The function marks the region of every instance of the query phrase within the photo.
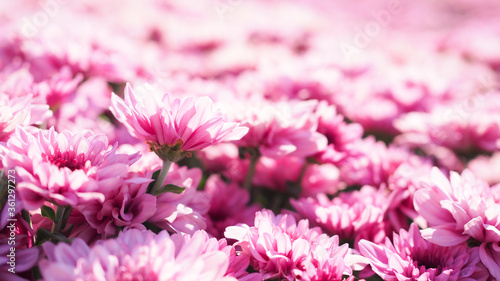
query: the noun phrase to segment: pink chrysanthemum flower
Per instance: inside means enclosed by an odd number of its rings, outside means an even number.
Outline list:
[[[226,184],[218,175],[212,175],[207,179],[204,190],[210,197],[210,208],[208,212],[205,216],[207,220],[207,232],[219,238],[223,237],[226,227],[242,223],[249,225],[253,224],[254,215],[259,209],[258,204],[247,205],[250,199],[249,192],[235,183]]]
[[[424,147],[430,144],[447,148],[459,153],[470,153],[478,150],[489,151],[495,151],[500,149],[500,99],[495,91],[490,93],[479,93],[465,100],[460,100],[452,104],[436,106],[431,112],[427,113],[414,112],[406,114],[395,121],[395,127],[403,133],[395,139],[396,142],[411,145],[417,147]]]
[[[487,182],[491,185],[498,183],[500,183],[500,151],[492,153],[491,157],[483,155],[477,157],[468,162],[467,169],[471,170],[474,175]]]
[[[240,127],[238,123],[227,122],[221,113],[214,108],[212,100],[208,97],[177,99],[171,100],[168,94],[161,96],[154,93],[135,92],[129,84],[126,85],[123,100],[116,95],[112,94],[112,105],[110,109],[117,119],[124,124],[132,135],[148,143],[151,149],[157,153],[161,159],[176,162],[192,151],[200,150],[211,145],[224,141],[238,140],[248,132],[248,128]]]
[[[27,125],[29,121],[29,101],[31,97],[19,98],[17,100],[13,99],[11,100],[8,95],[0,93],[0,109],[2,113],[0,116],[0,141],[6,142],[15,129],[19,125]]]
[[[500,242],[499,214],[495,214],[495,209],[500,208],[500,202],[496,202],[493,190],[484,182],[478,179],[469,171],[465,170],[461,175],[455,172],[450,172],[450,180],[437,168],[432,168],[430,182],[424,183],[426,186],[416,191],[414,197],[414,203],[416,210],[421,216],[427,220],[430,228],[423,230],[423,237],[434,243],[445,246],[452,246],[463,242],[467,240],[471,237],[480,242]]]
[[[336,166],[332,164],[327,163],[319,165],[315,164],[311,164],[307,166],[305,171],[301,182],[302,188],[300,196],[304,197],[311,196],[322,193],[329,194],[334,194],[341,190],[345,188],[345,184],[341,183],[340,176],[340,171]]]
[[[116,239],[103,240],[90,247],[78,238],[70,245],[62,243],[55,245],[51,243],[45,243],[43,247],[47,255],[47,259],[41,260],[39,264],[44,280],[83,280],[156,280],[160,281],[175,280],[181,281],[218,280],[228,281],[237,279],[228,275],[231,251],[225,249],[224,241],[220,242],[213,238],[209,238],[205,232],[199,231],[191,237],[175,234],[171,236],[165,230],[156,235],[150,231],[142,232],[135,229],[121,232]]]
[[[78,209],[85,217],[90,226],[96,229],[97,233],[102,234],[103,238],[112,237],[116,235],[121,228],[134,228],[142,230],[147,230],[143,223],[151,217],[156,211],[156,197],[145,192],[151,179],[143,178],[136,174],[132,173],[128,178],[127,182],[113,190],[105,194],[104,202],[95,201],[79,206]]]
[[[315,115],[318,115],[318,131],[326,136],[328,140],[328,145],[325,150],[318,153],[315,157],[321,162],[325,162],[337,164],[350,155],[352,150],[355,148],[357,141],[361,139],[363,134],[363,129],[361,125],[356,123],[347,124],[344,120],[343,116],[339,114],[334,106],[330,106],[325,102],[319,102]]]
[[[238,146],[258,148],[260,153],[264,156],[272,158],[281,158],[285,156],[291,156],[304,157],[312,155],[326,148],[327,144],[327,140],[325,136],[317,132],[317,121],[313,114],[314,109],[317,104],[317,100],[303,101],[291,101],[271,102],[254,96],[246,100],[232,101],[226,106],[231,111],[234,118],[250,129],[247,135],[237,142]]]
[[[349,156],[344,158],[338,165],[343,179],[348,185],[369,185],[378,186],[383,183],[387,183],[388,179],[399,166],[413,158],[418,158],[407,149],[394,145],[385,145],[382,141],[378,141],[372,136],[356,141],[349,151]]]
[[[428,159],[413,157],[406,162],[400,165],[390,176],[388,180],[387,191],[391,193],[388,197],[391,199],[388,203],[389,206],[387,215],[395,232],[396,231],[402,228],[407,230],[409,226],[408,219],[409,218],[419,226],[424,228],[427,227],[427,223],[415,210],[413,202],[414,192],[422,187],[422,181],[428,177],[433,166]]]
[[[299,178],[302,168],[305,163],[305,159],[299,157],[287,156],[277,159],[261,156],[256,166],[256,171],[251,183],[255,186],[261,186],[276,190],[285,191],[287,190],[287,182],[296,182]],[[245,174],[248,170],[248,165],[245,165],[246,163],[241,162],[241,167],[243,171],[237,171],[235,177],[239,174]],[[283,167],[287,167],[287,169],[283,169]]]
[[[234,169],[238,167],[241,161],[239,158],[238,146],[232,143],[222,143],[220,144],[214,145],[207,148],[198,152],[197,152],[196,156],[201,160],[206,171],[214,173],[222,173],[226,176]]]
[[[387,206],[387,199],[382,192],[370,186],[364,186],[360,191],[356,191],[340,194],[331,200],[324,194],[318,194],[314,197],[304,198],[297,200],[292,199],[291,203],[301,218],[307,219],[312,225],[320,227],[326,233],[332,235],[337,235],[343,240],[353,241],[355,246],[360,239],[367,239],[371,241],[381,242],[386,235],[384,222],[384,218]]]
[[[138,159],[139,154],[128,155],[116,153],[116,146],[109,150],[107,137],[100,135],[96,135],[89,131],[76,134],[69,131],[58,133],[52,128],[48,130],[37,130],[34,135],[29,134],[23,128],[18,127],[7,143],[7,152],[3,159],[3,164],[6,169],[15,169],[17,176],[17,190],[25,208],[29,210],[33,210],[42,206],[45,200],[61,206],[75,206],[84,202],[94,200],[104,200],[104,194],[117,187],[121,184],[129,166]]]
[[[449,180],[438,168],[433,168],[430,181],[427,186],[416,191],[414,197],[415,210],[428,222],[429,228],[422,230],[422,236],[433,243],[444,246],[453,246],[465,242],[471,238],[481,244],[479,253],[481,260],[495,278],[500,279],[500,196],[496,195],[500,187],[498,186],[492,188],[485,182],[476,178],[469,170],[465,170],[461,175],[451,171]]]
[[[375,131],[393,134],[398,134],[393,122],[406,113],[413,112],[430,112],[436,105],[445,104],[454,99],[462,101],[466,99],[466,95],[470,94],[480,87],[479,77],[493,77],[492,71],[483,65],[472,63],[454,54],[434,52],[423,52],[414,48],[411,53],[395,54],[386,50],[372,53],[364,71],[352,79],[345,81],[342,94],[335,95],[335,103],[340,105],[341,112],[349,119],[362,125],[366,131]]]
[[[347,244],[340,245],[338,236],[329,237],[321,232],[319,228],[310,229],[307,220],[302,220],[297,223],[293,216],[287,215],[281,215],[275,216],[270,210],[263,210],[256,213],[254,228],[246,225],[227,227],[225,237],[238,240],[237,245],[242,248],[242,254],[251,257],[251,265],[262,274],[263,280],[278,278],[285,280],[343,280],[343,275],[352,275],[352,269],[347,265],[354,256],[350,256],[350,251]]]
[[[48,117],[52,115],[48,105],[34,104],[31,103],[32,96],[28,95],[23,97],[10,97],[7,95],[0,92],[0,142],[6,142],[12,133],[14,133],[15,129],[18,125],[23,126],[31,124],[38,124]]]
[[[369,258],[372,270],[384,280],[391,281],[414,280],[437,280],[458,281],[488,280],[489,274],[480,263],[478,248],[468,248],[467,245],[462,244],[452,247],[445,247],[433,244],[421,237],[418,227],[413,223],[408,232],[402,229],[398,234],[394,233],[393,242],[387,237],[384,244],[379,245],[365,240],[360,241],[359,245],[360,251],[365,257]]]

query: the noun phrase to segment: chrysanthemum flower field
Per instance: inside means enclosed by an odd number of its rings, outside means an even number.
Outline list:
[[[354,280],[423,281],[500,281],[500,2],[496,0],[354,0],[211,0],[191,1],[169,0],[15,0],[0,3],[0,281],[151,281],[272,280],[305,281]]]

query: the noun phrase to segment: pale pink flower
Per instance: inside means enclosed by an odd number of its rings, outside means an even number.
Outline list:
[[[201,231],[196,233],[191,237],[175,234],[171,236],[165,230],[156,235],[150,231],[141,231],[134,229],[120,232],[116,239],[98,241],[94,246],[90,247],[80,239],[75,239],[71,245],[60,243],[56,245],[49,242],[43,245],[47,258],[40,261],[39,264],[44,280],[154,280],[162,281],[173,280],[183,281],[214,280],[237,280],[236,278],[226,275],[229,269],[231,251],[226,249],[224,240],[220,242],[213,238],[208,238],[207,234]]]
[[[208,253],[215,252],[223,252],[229,260],[228,268],[225,274],[225,278],[229,276],[237,278],[243,281],[258,281],[262,280],[259,273],[248,274],[247,270],[250,260],[249,256],[243,255],[238,255],[234,246],[229,246],[226,239],[217,240],[217,238],[211,238],[207,232],[200,230],[191,235],[179,234],[172,235],[171,238],[174,242],[177,248],[183,248],[183,250],[188,251],[193,255],[197,256]],[[196,249],[195,247],[199,247],[199,243],[203,243],[202,247]],[[194,248],[191,244],[195,244]]]
[[[416,191],[414,195],[414,203],[416,210],[428,223],[429,227],[422,232],[423,237],[434,243],[445,246],[452,246],[463,242],[467,240],[471,237],[481,242],[499,242],[500,238],[498,224],[493,222],[498,219],[498,215],[495,215],[495,210],[499,208],[500,203],[496,201],[492,189],[484,182],[478,179],[469,171],[465,170],[461,175],[455,172],[451,172],[449,180],[438,168],[433,168],[430,179],[424,183],[425,187]]]
[[[471,170],[477,177],[487,182],[491,185],[493,184],[500,183],[500,152],[495,152],[490,156],[481,155],[475,158],[468,162],[467,169]]]
[[[310,229],[307,220],[302,220],[297,223],[293,216],[287,215],[281,215],[275,216],[270,210],[263,210],[256,213],[254,228],[244,225],[227,227],[225,237],[238,240],[237,245],[241,247],[243,255],[251,256],[250,264],[262,274],[263,280],[277,278],[287,280],[343,280],[343,275],[352,275],[352,270],[348,265],[353,257],[347,244],[340,245],[338,236],[329,237],[317,228]]]
[[[33,210],[42,206],[45,200],[61,206],[71,205],[75,206],[84,202],[94,200],[104,201],[104,194],[114,189],[122,183],[128,168],[139,157],[139,153],[130,155],[116,153],[116,146],[108,149],[108,139],[102,135],[96,135],[89,131],[76,134],[69,131],[58,133],[52,128],[48,130],[37,130],[33,136],[18,126],[15,133],[7,143],[7,152],[2,161],[5,169],[15,169],[17,177],[17,190],[26,209]]]
[[[138,48],[138,44],[124,44],[122,33],[115,32],[112,40],[108,29],[102,29],[97,32],[84,23],[73,24],[71,29],[61,23],[58,28],[53,29],[46,33],[39,33],[36,37],[31,40],[25,40],[22,45],[22,49],[25,61],[30,64],[30,70],[36,81],[48,80],[62,69],[67,68],[75,75],[80,73],[87,77],[102,77],[111,82],[122,83],[133,76],[133,64],[130,60],[131,56],[125,49],[133,49]],[[71,12],[67,16],[71,17],[74,11],[68,10],[64,12]],[[122,40],[121,44],[115,43]],[[80,12],[76,15],[82,16]]]
[[[272,158],[280,158],[286,156],[291,156],[304,157],[312,155],[324,149],[327,145],[327,140],[325,136],[317,132],[317,118],[312,114],[318,102],[314,100],[306,101],[292,101],[270,102],[257,97],[253,97],[247,99],[230,101],[226,106],[233,118],[249,128],[249,132],[243,138],[235,143],[240,146],[258,148],[261,155]]]
[[[259,209],[258,204],[247,205],[250,199],[249,192],[233,182],[229,184],[225,183],[218,175],[212,175],[207,179],[204,190],[210,197],[210,209],[205,216],[207,223],[207,232],[218,238],[224,237],[224,230],[229,226],[235,225],[239,223],[243,223],[248,225],[252,225],[254,220],[254,215]]]
[[[342,193],[330,200],[325,194],[321,193],[316,195],[316,197],[303,198],[296,200],[292,198],[291,203],[297,212],[299,217],[307,220],[314,226],[320,227],[324,232],[330,235],[338,235],[340,239],[353,241],[355,246],[359,240],[364,239],[377,242],[381,242],[386,235],[386,226],[384,222],[388,200],[383,191],[379,190],[370,186],[364,186],[358,191]]]
[[[39,82],[32,85],[32,90],[34,95],[37,96],[42,97],[51,108],[57,108],[59,105],[69,101],[70,98],[74,95],[79,85],[83,79],[83,74],[78,74],[73,77],[73,74],[68,67],[64,67],[48,79]]]
[[[17,63],[13,63],[6,66],[7,67],[0,72],[0,92],[8,95],[12,97],[16,96],[17,97],[33,94],[32,88],[35,83],[33,76],[26,65],[21,65]]]
[[[388,202],[389,206],[387,215],[389,220],[395,231],[402,229],[409,229],[408,217],[420,227],[425,228],[427,227],[427,223],[424,218],[419,215],[415,210],[413,199],[414,193],[423,186],[422,182],[429,177],[430,172],[432,168],[432,163],[427,159],[416,157],[409,158],[405,163],[402,163],[390,176],[388,180],[387,191],[391,194],[388,196],[391,200]]]
[[[67,97],[66,102],[59,104],[55,116],[49,124],[53,125],[59,132],[65,129],[74,131],[81,130],[91,130],[96,133],[104,133],[112,143],[116,140],[116,135],[120,134],[120,129],[113,125],[105,114],[109,114],[108,109],[111,102],[110,98],[112,90],[107,81],[100,78],[89,78],[79,86],[74,95]],[[121,140],[118,143],[123,144]]]
[[[391,135],[397,134],[399,128],[393,122],[403,115],[410,112],[429,112],[439,105],[445,105],[453,100],[462,101],[471,93],[480,88],[481,78],[486,77],[493,77],[492,71],[483,65],[471,63],[455,54],[434,52],[425,52],[412,46],[398,46],[405,50],[402,54],[383,49],[375,51],[370,57],[370,61],[365,65],[365,71],[345,83],[343,92],[335,96],[335,104],[339,104],[339,111],[349,119],[362,125],[366,131],[383,133]]]
[[[0,116],[0,141],[5,143],[18,125],[24,126],[30,124],[30,111],[29,109],[31,96],[27,96],[23,98],[10,98],[5,94],[0,93],[0,110],[2,113]]]
[[[189,152],[199,150],[219,142],[239,139],[247,133],[248,129],[243,127],[239,127],[239,123],[227,122],[222,114],[214,108],[212,100],[208,97],[177,99],[171,100],[168,94],[160,96],[153,93],[135,92],[127,83],[123,100],[116,95],[112,94],[112,105],[110,109],[118,120],[126,125],[132,135],[148,143],[152,149],[164,160],[177,161]]]
[[[414,203],[416,211],[428,222],[429,228],[422,230],[422,236],[433,243],[444,246],[454,246],[473,238],[477,243],[481,243],[480,250],[480,256],[481,260],[495,278],[500,279],[500,267],[498,263],[500,256],[498,252],[500,240],[500,196],[496,195],[499,187],[490,188],[488,184],[476,178],[469,170],[465,170],[461,175],[455,172],[450,172],[450,179],[447,178],[435,167],[431,173],[431,178],[426,187],[418,190],[414,196]]]
[[[431,112],[427,113],[412,112],[405,115],[395,121],[395,127],[403,133],[394,140],[398,143],[402,143],[416,147],[423,147],[429,144],[445,147],[459,153],[469,153],[475,150],[494,151],[500,149],[500,99],[496,93],[483,93],[479,92],[465,100],[461,100],[449,105],[443,105],[435,107]]]
[[[269,50],[271,56],[276,55],[283,56],[283,59],[275,62],[258,62],[254,70],[250,71],[246,71],[237,76],[234,82],[234,86],[236,91],[250,97],[254,93],[260,93],[267,99],[275,101],[292,99],[307,100],[313,99],[324,100],[331,100],[333,95],[346,83],[343,69],[325,63],[323,57],[319,63],[314,56],[298,57],[294,53],[289,54],[281,52],[278,54],[279,49]],[[255,33],[249,35],[249,39],[255,44],[260,44],[268,40],[281,40],[282,32],[274,34],[267,34],[269,30],[260,30]],[[306,42],[299,40],[296,44],[298,48],[305,47]],[[293,36],[303,36],[306,34],[298,34],[296,32]]]
[[[383,183],[387,183],[390,176],[401,164],[416,156],[407,149],[393,145],[388,146],[381,141],[377,141],[372,135],[364,139],[357,140],[349,151],[349,155],[342,160],[338,165],[341,172],[342,179],[349,185],[369,185],[378,186]]]
[[[7,68],[0,73],[0,112],[3,112],[0,116],[0,141],[6,142],[8,138],[14,131],[17,125],[23,126],[30,125],[40,125],[52,116],[52,112],[46,103],[44,98],[36,95],[32,89],[34,84],[32,76],[25,67],[13,70]]]
[[[226,171],[238,167],[240,161],[238,148],[235,144],[231,143],[222,143],[213,145],[196,153],[196,156],[200,158],[206,171],[216,173],[226,173]]]
[[[408,232],[402,229],[398,234],[394,233],[392,242],[387,236],[384,244],[378,245],[372,242],[364,240],[360,241],[359,246],[361,254],[369,259],[373,271],[384,280],[391,281],[414,280],[432,280],[467,281],[480,280],[484,281],[488,280],[489,274],[480,263],[478,248],[469,248],[464,244],[460,244],[453,247],[445,247],[434,244],[427,241],[421,236],[418,227],[412,223]]]
[[[341,190],[345,188],[345,184],[341,182],[340,173],[339,169],[333,164],[325,163],[327,164],[316,165],[318,164],[310,164],[307,166],[302,179],[301,184],[302,189],[299,196],[304,197],[313,196],[320,193],[330,194],[334,194]]]
[[[300,172],[305,163],[305,159],[293,156],[288,156],[276,159],[263,156],[258,161],[255,174],[251,183],[255,186],[259,186],[281,191],[287,191],[287,182],[296,182],[299,178]],[[247,167],[245,164],[243,174],[246,174]],[[287,169],[283,169],[283,167],[287,167]]]
[[[493,68],[497,68],[500,61],[500,56],[496,51],[500,46],[500,42],[498,28],[490,28],[498,26],[498,19],[490,17],[486,18],[483,16],[492,10],[499,10],[496,2],[492,1],[483,1],[480,5],[476,5],[472,8],[466,4],[462,9],[468,10],[472,12],[477,13],[476,16],[471,18],[471,22],[459,28],[455,29],[444,37],[440,43],[441,47],[446,50],[451,50],[460,52],[467,59],[483,63],[489,65]],[[483,12],[478,11],[482,8]]]

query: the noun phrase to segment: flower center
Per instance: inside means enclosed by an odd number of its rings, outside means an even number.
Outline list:
[[[416,262],[419,267],[424,267],[427,269],[435,269],[436,271],[436,276],[442,273],[443,269],[443,265],[441,261],[441,258],[439,254],[432,251],[430,251],[423,254],[418,255],[414,257],[414,261]]]
[[[64,168],[64,167],[68,168],[72,171],[82,169],[85,165],[85,158],[84,154],[76,155],[76,153],[72,151],[67,151],[62,153],[58,150],[52,155],[47,155],[46,157],[48,161],[55,165],[59,167],[59,169]]]

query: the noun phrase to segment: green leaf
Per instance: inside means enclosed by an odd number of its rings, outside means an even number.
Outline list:
[[[161,170],[156,170],[152,175],[152,179],[153,179],[155,180],[150,183],[149,184],[147,188],[147,193],[150,193],[159,175]]]
[[[22,211],[21,209],[21,214],[23,219],[28,223],[31,228],[32,228],[31,216],[29,212],[23,209]]]
[[[163,229],[149,222],[144,222],[143,224],[147,229],[152,231],[157,234],[163,230]]]
[[[63,208],[67,208],[66,209],[64,213],[62,218],[61,229],[62,231],[65,228],[67,221],[72,212],[73,208],[71,206],[67,206]]]
[[[167,192],[171,192],[177,194],[181,194],[187,188],[185,187],[180,187],[172,184],[169,184],[162,186],[160,190],[152,194],[152,195],[156,196]]]
[[[46,217],[50,219],[50,220],[54,222],[55,220],[55,211],[51,208],[45,205],[41,207],[41,213],[42,217]]]
[[[50,241],[57,244],[58,242],[62,242],[66,243],[71,244],[71,239],[70,239],[63,235],[58,233],[53,233],[48,230],[44,228],[39,228],[36,233],[35,238],[36,236],[36,241],[35,245],[38,246],[42,245],[45,241]]]
[[[35,238],[36,236],[36,241],[35,245],[38,246],[42,245],[45,241],[50,240],[53,236],[53,234],[48,230],[43,228],[39,228],[36,233]]]

